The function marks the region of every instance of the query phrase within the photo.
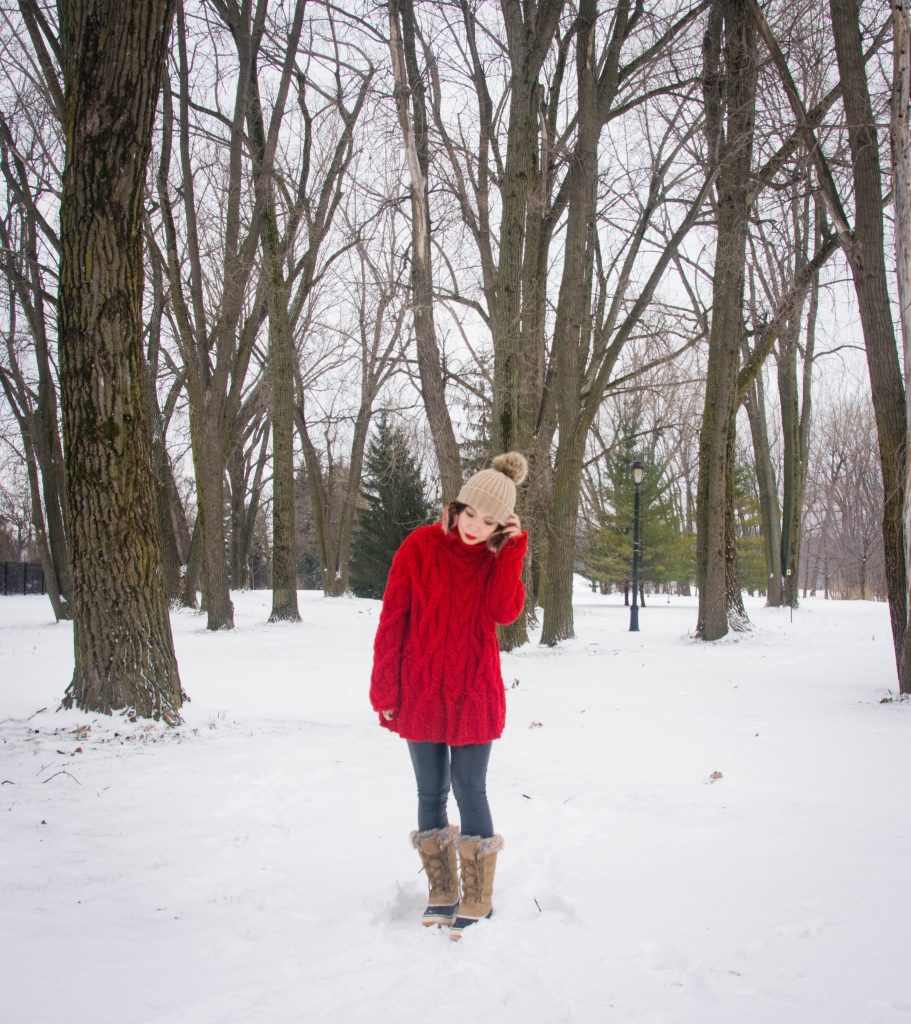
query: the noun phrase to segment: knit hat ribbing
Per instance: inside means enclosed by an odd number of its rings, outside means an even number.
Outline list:
[[[481,515],[487,515],[502,525],[514,511],[516,502],[516,486],[525,480],[527,473],[527,462],[524,456],[517,452],[509,452],[496,456],[492,461],[491,468],[483,470],[475,474],[464,483],[457,497],[457,502],[470,506]]]

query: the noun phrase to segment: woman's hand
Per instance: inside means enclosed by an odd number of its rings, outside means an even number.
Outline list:
[[[394,709],[386,709],[381,712],[383,718],[387,721],[391,721],[394,717]]]
[[[522,527],[518,516],[513,512],[507,519],[503,527],[503,533],[509,538],[517,537],[522,531]]]

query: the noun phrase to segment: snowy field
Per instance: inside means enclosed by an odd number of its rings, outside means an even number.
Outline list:
[[[495,824],[507,842],[498,864],[494,917],[452,944],[446,933],[417,925],[426,885],[408,838],[416,810],[406,746],[376,725],[366,692],[378,603],[301,593],[302,626],[268,625],[269,593],[235,594],[237,630],[213,635],[195,613],[173,616],[183,686],[192,698],[179,729],[55,710],[72,671],[71,627],[54,621],[42,598],[0,598],[0,1021],[4,1024],[349,1024],[453,1020],[535,1024],[911,1024],[911,702],[881,702],[895,685],[886,606],[807,600],[794,615],[749,604],[754,632],[707,646],[691,640],[696,600],[657,601],[641,612],[641,633],[630,635],[621,602],[577,592],[576,639],[553,651],[533,644],[504,658],[509,723],[492,756],[489,789]]]

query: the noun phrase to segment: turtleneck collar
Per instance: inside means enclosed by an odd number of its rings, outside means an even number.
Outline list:
[[[462,539],[457,527],[446,533],[443,529],[442,524],[439,524],[440,534],[448,550],[453,554],[460,558],[481,560],[485,554],[491,554],[485,543],[481,543],[473,545],[466,544]]]

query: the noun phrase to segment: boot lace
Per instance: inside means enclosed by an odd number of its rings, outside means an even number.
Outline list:
[[[423,864],[430,886],[431,892],[447,892],[453,888],[453,883],[448,856],[446,850],[441,850],[428,853],[424,853]]]
[[[461,864],[461,873],[463,892],[467,899],[481,899],[483,873],[481,860],[463,856]]]

